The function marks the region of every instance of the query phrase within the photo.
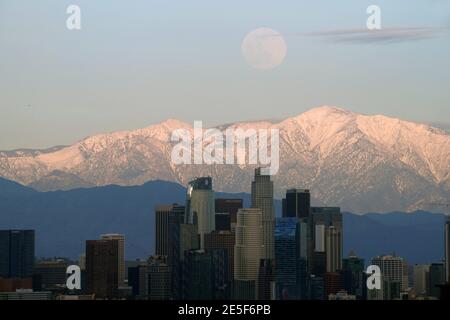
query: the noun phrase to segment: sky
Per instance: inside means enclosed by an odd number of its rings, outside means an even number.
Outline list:
[[[92,134],[141,128],[172,118],[187,121],[202,120],[206,126],[249,120],[278,120],[297,115],[313,107],[331,105],[366,114],[380,114],[418,122],[450,122],[450,0],[370,0],[314,1],[212,0],[0,0],[0,151],[24,148],[42,148],[73,143]],[[268,70],[253,69],[242,55],[241,44],[246,34],[260,27],[272,28],[282,34],[287,46],[286,58],[278,67]],[[377,38],[366,32],[367,7],[373,4],[380,6],[382,29]],[[66,8],[73,3],[81,8],[81,30],[68,30]]]

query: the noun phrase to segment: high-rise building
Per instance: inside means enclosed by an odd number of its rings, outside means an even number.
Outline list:
[[[237,213],[239,209],[243,208],[243,200],[241,199],[232,199],[219,198],[215,199],[215,210],[216,214],[225,213],[229,213],[230,225],[231,230],[234,230],[237,220]]]
[[[327,262],[326,252],[324,251],[315,251],[313,253],[311,266],[310,273],[316,276],[321,277],[327,272],[327,266],[326,262]]]
[[[343,280],[341,274],[337,272],[328,272],[324,274],[324,289],[325,299],[328,300],[330,295],[334,295],[343,290]]]
[[[118,242],[118,281],[119,287],[124,285],[125,275],[125,236],[122,234],[105,234],[101,235],[101,240],[117,240]]]
[[[215,228],[215,209],[214,192],[212,186],[212,177],[199,177],[188,183],[186,205],[185,223],[190,224],[194,224],[194,220],[197,219],[198,231],[200,238],[200,248],[204,249],[204,234],[212,232]]]
[[[383,291],[383,297],[386,299],[395,298],[400,298],[400,292],[405,291],[408,287],[408,267],[406,262],[403,258],[395,256],[387,255],[382,256],[378,256],[373,258],[371,264],[379,266],[384,284]],[[397,286],[394,284],[397,283],[399,289],[397,295]]]
[[[344,288],[348,294],[353,295],[359,300],[366,300],[367,296],[367,288],[366,283],[367,277],[365,271],[365,263],[364,259],[357,257],[355,253],[351,251],[348,257],[343,260],[343,272],[349,272],[350,278],[348,284],[345,274],[343,277],[344,284]]]
[[[311,207],[312,215],[312,228],[314,243],[314,252],[325,252],[326,258],[326,272],[335,272],[342,269],[343,241],[343,232],[342,215],[339,207]],[[312,261],[312,265],[314,265],[314,261]],[[312,256],[314,260],[314,253]]]
[[[309,289],[310,287],[309,298],[312,300],[323,300],[325,296],[324,287],[324,278],[313,275],[309,278]]]
[[[33,272],[33,285],[36,290],[43,291],[47,291],[60,290],[64,288],[66,284],[67,276],[66,272],[69,265],[69,261],[62,259],[53,259],[51,260],[45,260],[37,262],[34,267]],[[36,287],[36,282],[39,284]]]
[[[35,256],[35,230],[0,230],[0,277],[7,278],[27,278],[32,276]]]
[[[416,264],[413,268],[413,284],[414,292],[416,296],[426,296],[427,290],[427,279],[429,271],[430,265],[420,265]]]
[[[175,258],[180,256],[179,247],[180,243],[180,225],[184,223],[185,210],[185,206],[174,205],[169,215],[168,235],[168,263],[171,267]],[[195,237],[197,237],[197,231],[195,231]]]
[[[218,231],[227,231],[231,230],[231,225],[230,214],[228,213],[216,213],[215,216],[215,230]]]
[[[432,263],[429,268],[427,286],[427,296],[432,297],[439,298],[440,296],[440,290],[438,286],[444,284],[445,282],[445,270],[444,263]]]
[[[282,216],[287,217],[308,218],[310,215],[310,191],[306,189],[289,189],[286,193],[286,197],[282,201]]]
[[[132,295],[136,300],[144,299],[148,299],[148,289],[149,285],[148,276],[148,267],[147,263],[141,262],[139,265],[128,267],[128,285],[132,287]]]
[[[224,250],[211,250],[207,251],[203,250],[191,250],[185,252],[185,257],[183,270],[183,285],[184,299],[191,300],[202,300],[223,299],[225,291],[225,273],[226,267]]]
[[[184,223],[185,213],[185,206],[174,206],[169,217],[169,248],[168,263],[171,274],[171,284],[172,288],[171,291],[172,299],[182,299],[183,270],[182,269],[186,251],[199,249],[199,238],[197,224],[196,225],[197,219],[194,219],[195,224],[188,224]]]
[[[95,294],[99,298],[113,298],[117,297],[119,284],[118,280],[119,256],[119,240],[86,240],[86,276],[87,292]]]
[[[353,272],[364,272],[365,266],[365,262],[363,258],[359,258],[353,251],[351,251],[348,257],[343,259],[343,269],[352,271]]]
[[[240,209],[237,216],[236,237],[234,259],[234,277],[235,281],[234,285],[235,289],[234,296],[239,297],[256,298],[256,292],[258,277],[258,273],[260,265],[260,260],[263,259],[264,250],[262,212],[260,208],[253,208],[251,209]]]
[[[171,297],[171,274],[169,266],[167,263],[167,256],[152,256],[148,261],[148,296],[150,300],[169,300]]]
[[[227,266],[226,274],[227,286],[231,287],[234,276],[234,255],[235,235],[233,232],[227,231],[212,231],[214,232],[205,235],[205,251],[216,250],[224,250],[225,254],[225,258]]]
[[[262,216],[263,236],[262,234],[264,249],[262,258],[267,259],[274,259],[275,255],[274,248],[275,213],[273,199],[273,191],[274,193],[273,183],[269,175],[262,174],[261,168],[256,168],[254,179],[251,186],[251,208],[260,208]]]
[[[275,256],[276,266],[275,270],[276,288],[276,295],[278,300],[283,300],[298,299],[297,273],[298,261],[299,260],[298,247],[297,230],[299,222],[297,218],[279,218],[276,220],[275,235]]]
[[[444,234],[445,242],[445,276],[446,282],[450,282],[450,216],[446,216],[445,229],[445,236]]]
[[[260,259],[260,265],[258,277],[258,300],[276,300],[276,290],[275,265],[275,261],[268,259]]]
[[[169,215],[175,205],[158,205],[155,209],[155,255],[168,255],[169,237]]]
[[[276,293],[277,299],[284,300],[299,299],[306,298],[306,282],[307,272],[306,268],[307,254],[306,250],[307,244],[307,225],[296,217],[288,218],[277,218],[275,230],[275,265]]]

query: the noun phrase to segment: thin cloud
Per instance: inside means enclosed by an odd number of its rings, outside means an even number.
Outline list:
[[[360,29],[352,29],[330,30],[305,33],[303,35],[308,36],[319,37],[331,42],[355,44],[376,43],[390,43],[407,42],[428,39],[447,34],[450,29],[441,27],[403,27],[401,28],[385,28],[378,30],[371,30],[362,28]]]

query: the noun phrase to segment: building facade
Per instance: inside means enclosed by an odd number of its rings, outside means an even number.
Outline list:
[[[190,224],[194,224],[197,220],[198,232],[200,236],[200,248],[204,249],[204,234],[212,232],[215,228],[215,208],[214,193],[212,185],[212,177],[202,177],[195,179],[188,184],[186,200],[186,204],[185,223]]]
[[[273,183],[271,180],[270,175],[263,175],[260,168],[256,168],[254,179],[251,186],[251,208],[258,208],[261,210],[263,230],[263,238],[264,250],[262,258],[267,259],[274,259],[275,255],[274,248],[275,213],[273,199]]]
[[[155,255],[168,255],[169,241],[169,217],[174,205],[158,205],[155,209]]]
[[[256,298],[256,292],[260,262],[264,255],[263,226],[261,209],[255,208],[250,209],[240,209],[237,216],[236,235],[236,240],[234,250],[234,279],[241,282],[237,284],[235,283],[237,289],[246,290],[247,292],[253,290],[250,295]],[[235,296],[243,296],[238,293],[235,293]]]
[[[287,217],[308,218],[310,215],[310,191],[307,189],[289,189],[286,193],[286,197],[282,201],[282,216]]]
[[[312,228],[314,243],[314,252],[324,252],[326,257],[326,272],[335,272],[342,269],[343,247],[343,230],[342,215],[339,207],[311,207],[312,215]],[[314,253],[311,257],[314,259]],[[314,261],[311,264],[314,265]]]
[[[118,282],[119,286],[123,286],[124,285],[125,275],[125,236],[122,234],[104,234],[100,236],[102,240],[117,240],[118,244]]]
[[[95,294],[96,298],[107,299],[117,298],[118,294],[119,280],[118,274],[119,262],[119,240],[86,240],[86,278],[87,292]]]
[[[35,256],[35,230],[0,230],[0,277],[7,278],[26,278],[32,276]]]

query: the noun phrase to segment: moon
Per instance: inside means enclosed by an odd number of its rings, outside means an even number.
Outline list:
[[[242,42],[241,48],[243,56],[244,56],[248,64],[254,68],[259,69],[267,70],[275,68],[283,62],[286,56],[287,50],[287,45],[281,33],[269,28],[258,28],[248,33]]]

